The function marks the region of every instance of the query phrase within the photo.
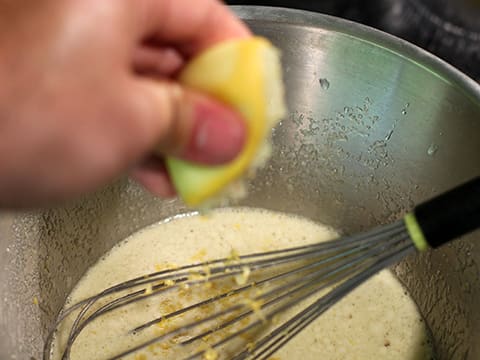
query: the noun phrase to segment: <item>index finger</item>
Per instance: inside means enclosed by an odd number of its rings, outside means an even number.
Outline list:
[[[251,33],[247,26],[230,11],[227,6],[216,0],[144,0],[141,23],[143,35],[157,43],[172,46],[187,56],[192,56],[217,43],[228,39],[248,37]]]

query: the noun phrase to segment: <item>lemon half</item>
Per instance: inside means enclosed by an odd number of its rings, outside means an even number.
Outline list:
[[[284,93],[279,51],[266,39],[261,37],[252,37],[245,39],[232,40],[218,44],[205,51],[192,60],[181,73],[179,79],[182,84],[212,96],[239,111],[245,119],[247,131],[246,142],[242,151],[231,163],[219,166],[203,166],[172,157],[166,159],[168,171],[178,194],[188,206],[197,206],[213,198],[233,196],[232,190],[248,174],[252,174],[256,168],[264,164],[268,156],[264,155],[268,149],[270,134],[273,127],[285,114]]]

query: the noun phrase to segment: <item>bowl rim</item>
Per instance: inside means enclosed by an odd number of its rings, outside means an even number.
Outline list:
[[[257,22],[280,23],[292,26],[308,27],[325,30],[342,34],[384,49],[411,62],[433,74],[440,80],[444,81],[457,88],[478,107],[480,107],[480,84],[450,64],[435,55],[420,47],[398,37],[366,25],[334,16],[303,10],[282,7],[246,5],[229,6],[238,17],[246,22]]]

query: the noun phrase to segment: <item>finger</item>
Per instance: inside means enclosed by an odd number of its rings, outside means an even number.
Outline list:
[[[172,45],[181,50],[187,56],[193,55],[217,43],[229,39],[247,37],[252,34],[245,24],[238,19],[225,5],[216,0],[195,0],[194,5],[191,0],[176,0],[172,1],[144,0],[144,6],[137,9],[143,9],[139,12],[142,37],[152,37],[159,42]]]
[[[140,74],[144,74],[161,77],[173,77],[180,70],[184,63],[182,56],[174,49],[170,47],[155,47],[148,45],[144,45],[135,50],[133,57],[133,66],[135,71]]]
[[[182,87],[175,83],[163,82],[161,83],[145,79],[137,80],[135,93],[138,109],[138,122],[144,122],[146,127],[150,126],[156,129],[151,138],[158,153],[174,156],[200,163],[214,165],[225,163],[235,158],[242,149],[246,133],[245,122],[238,113],[218,101]]]
[[[149,191],[155,195],[166,198],[175,196],[175,190],[167,172],[164,162],[159,158],[151,156],[137,167],[131,171],[131,177],[143,186]]]

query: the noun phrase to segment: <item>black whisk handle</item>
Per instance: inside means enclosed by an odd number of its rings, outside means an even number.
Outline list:
[[[473,179],[455,188],[440,195],[417,206],[414,210],[415,217],[421,229],[426,240],[430,246],[435,248],[440,246],[447,242],[470,232],[480,227],[480,176]]]

